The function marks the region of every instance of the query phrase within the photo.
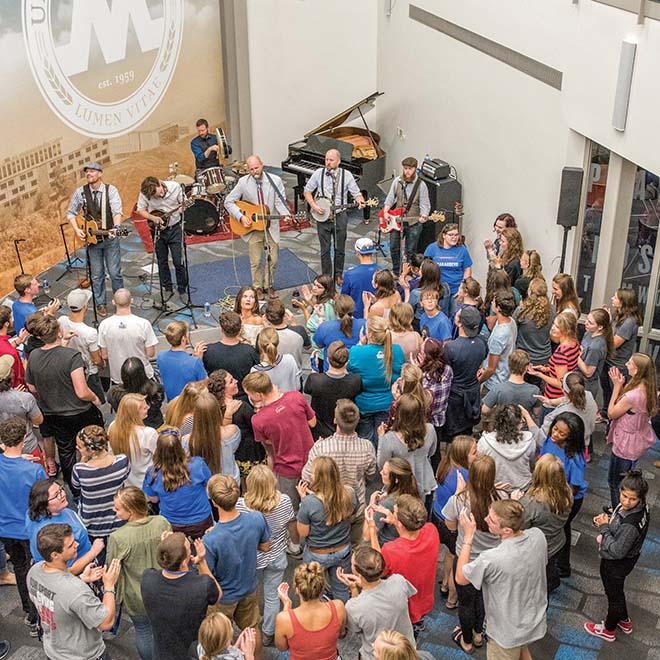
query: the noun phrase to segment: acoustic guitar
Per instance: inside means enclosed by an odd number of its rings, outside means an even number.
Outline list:
[[[397,207],[399,208],[390,209],[389,214],[391,218],[386,220],[385,216],[384,209],[379,212],[379,230],[383,233],[389,233],[392,231],[401,231],[404,222],[412,220],[419,220],[421,216],[405,216],[405,207]],[[445,222],[446,217],[444,212],[435,211],[428,216],[428,220],[435,222]]]
[[[87,244],[93,245],[98,243],[98,238],[110,236],[111,234],[118,237],[128,236],[130,233],[130,228],[118,226],[111,230],[106,230],[100,229],[96,220],[83,217],[76,218],[76,221],[78,228],[85,232]]]
[[[254,231],[264,231],[270,220],[280,219],[288,216],[297,221],[302,221],[307,220],[307,212],[301,212],[294,214],[271,214],[268,206],[258,205],[243,201],[237,201],[236,204],[240,210],[244,218],[247,217],[251,222],[251,227],[246,227],[241,220],[236,219],[231,213],[229,219],[231,231],[238,236],[243,236]]]
[[[310,214],[315,221],[319,223],[323,223],[328,221],[338,213],[354,208],[358,208],[358,203],[356,202],[340,205],[336,205],[329,199],[325,197],[319,197],[315,199],[315,203],[323,210],[323,213],[318,213],[313,210],[310,210]],[[374,207],[378,205],[378,200],[375,198],[370,198],[365,201],[365,205],[368,207]]]

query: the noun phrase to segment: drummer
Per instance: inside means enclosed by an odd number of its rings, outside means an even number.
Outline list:
[[[195,159],[196,174],[199,175],[201,171],[209,168],[220,167],[219,156],[219,147],[216,136],[209,132],[209,125],[207,119],[201,118],[196,121],[196,127],[198,135],[191,142],[191,149],[194,155]]]

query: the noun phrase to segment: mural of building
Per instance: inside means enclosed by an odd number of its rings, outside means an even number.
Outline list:
[[[138,153],[176,142],[179,138],[188,134],[188,127],[180,122],[170,122],[152,130],[146,131],[134,131],[125,135],[115,138],[109,139],[109,153],[113,163],[133,156]]]

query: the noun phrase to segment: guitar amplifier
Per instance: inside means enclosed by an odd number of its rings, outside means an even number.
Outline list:
[[[448,178],[450,175],[450,165],[444,161],[437,159],[432,159],[427,156],[422,163],[421,170],[422,174],[427,178],[433,180],[438,180]]]
[[[441,211],[445,213],[446,218],[446,222],[455,222],[459,224],[459,228],[462,232],[462,224],[460,220],[454,213],[454,203],[462,201],[462,184],[456,179],[449,177],[439,180],[434,180],[424,175],[420,177],[426,184],[428,189],[431,211]],[[423,252],[429,244],[435,241],[440,230],[442,223],[425,222],[418,241],[418,252]]]

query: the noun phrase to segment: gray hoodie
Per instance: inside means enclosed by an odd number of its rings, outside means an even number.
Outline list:
[[[520,441],[516,443],[497,442],[496,432],[485,432],[478,441],[477,449],[479,454],[491,456],[494,460],[496,465],[496,482],[509,483],[512,489],[520,489],[525,490],[529,487],[532,477],[532,470],[535,462],[536,452],[536,445],[533,434],[528,431],[523,431]]]

